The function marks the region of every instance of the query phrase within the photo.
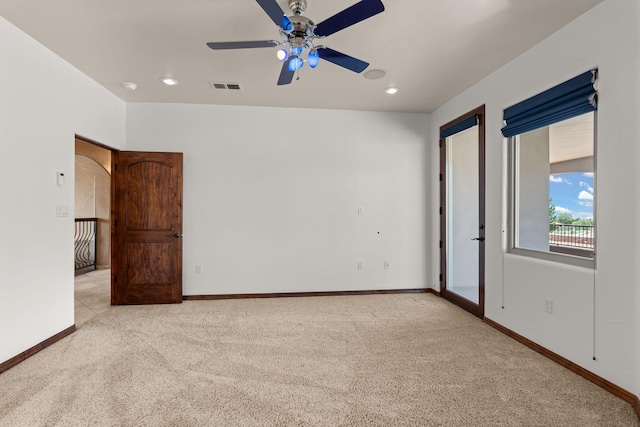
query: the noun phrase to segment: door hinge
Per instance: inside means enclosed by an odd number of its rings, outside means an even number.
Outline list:
[[[443,139],[440,139],[439,142],[439,147],[441,148],[443,145]]]
[[[443,246],[443,242],[441,239],[439,242],[439,248],[442,248]]]
[[[443,213],[443,207],[439,207],[439,214],[442,215]]]
[[[114,275],[114,283],[117,283],[117,275]]]
[[[443,180],[443,174],[439,174],[439,181],[442,182]]]
[[[114,164],[114,170],[116,170],[117,172],[118,168],[118,164],[116,164],[118,163]]]
[[[118,225],[118,220],[115,220],[114,223],[115,227],[119,226]]]
[[[439,274],[439,281],[442,282],[443,280],[443,274]]]

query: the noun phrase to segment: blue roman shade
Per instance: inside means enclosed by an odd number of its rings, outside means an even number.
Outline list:
[[[595,87],[597,76],[597,70],[593,69],[578,76],[504,110],[504,120],[506,124],[502,129],[503,136],[509,137],[524,133],[587,113],[597,110],[597,91]]]
[[[473,115],[453,125],[441,129],[440,138],[446,138],[450,136],[463,131],[477,125],[478,123],[478,115]]]

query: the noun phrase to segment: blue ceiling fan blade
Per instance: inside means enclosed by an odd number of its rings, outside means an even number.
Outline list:
[[[224,42],[213,42],[207,43],[207,46],[215,50],[235,49],[252,48],[258,48],[273,47],[279,44],[277,41],[271,40],[265,40],[261,41],[246,41]]]
[[[278,85],[286,85],[291,83],[293,79],[295,72],[290,70],[289,69],[289,63],[293,57],[290,57],[290,58],[285,61],[284,61],[279,78],[277,84]]]
[[[275,0],[256,0],[257,2],[272,20],[276,25],[280,27],[282,23],[282,19],[283,15],[285,15],[283,11]]]
[[[325,37],[350,26],[369,18],[385,10],[384,6],[380,0],[363,0],[329,18],[318,24],[314,32],[319,37]]]
[[[355,72],[360,73],[366,69],[370,65],[368,63],[326,47],[322,47],[317,49],[320,58]]]

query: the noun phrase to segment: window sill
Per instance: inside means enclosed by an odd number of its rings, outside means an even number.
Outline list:
[[[550,252],[555,253],[570,255],[579,257],[584,258],[593,259],[594,249],[572,247],[560,246],[554,245],[550,245]]]
[[[554,246],[550,248],[550,252],[546,252],[528,249],[518,248],[510,248],[509,253],[548,261],[581,267],[595,269],[595,262],[594,251],[576,248],[561,248],[562,252],[553,250],[559,248]],[[570,252],[564,249],[570,249]]]

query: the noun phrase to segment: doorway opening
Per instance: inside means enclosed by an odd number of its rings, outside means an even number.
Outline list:
[[[111,150],[77,137],[75,141],[75,208],[76,230],[76,272],[80,273],[93,270],[110,268],[110,233],[111,189]],[[91,223],[88,227],[86,223]]]
[[[112,149],[83,137],[75,136],[75,177],[74,181],[75,197],[75,234],[74,238],[75,254],[74,264],[75,276],[75,326],[81,326],[97,314],[107,309],[110,305],[111,243],[111,187]]]

